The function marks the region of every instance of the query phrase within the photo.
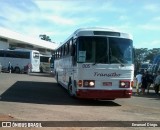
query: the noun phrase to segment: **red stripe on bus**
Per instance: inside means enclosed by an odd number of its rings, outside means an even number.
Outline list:
[[[132,95],[132,90],[88,90],[82,89],[84,90],[78,90],[77,92],[77,96],[78,98],[93,99],[105,99],[103,100],[107,99],[105,100],[109,99],[124,98],[130,98]]]

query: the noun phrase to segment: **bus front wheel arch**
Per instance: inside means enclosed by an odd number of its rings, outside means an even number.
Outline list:
[[[71,78],[69,78],[68,88],[68,92],[71,97],[74,97],[73,91],[73,87]]]

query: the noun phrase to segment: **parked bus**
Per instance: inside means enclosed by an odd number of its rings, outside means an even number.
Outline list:
[[[58,84],[60,84],[65,88],[66,88],[71,96],[75,96],[79,98],[91,99],[95,99],[106,100],[106,99],[113,100],[117,98],[130,98],[132,94],[133,79],[134,75],[133,52],[133,45],[132,38],[129,34],[111,30],[103,28],[86,28],[82,29],[79,29],[72,34],[68,39],[55,50],[55,59],[54,63],[55,73],[56,79]]]
[[[40,72],[39,68],[40,64],[40,60],[39,51],[34,50],[20,49],[17,49],[13,50],[0,50],[0,62],[2,65],[2,69],[4,70],[8,70],[8,68],[9,62],[10,62],[12,70],[10,71],[18,73],[23,72],[27,72],[28,70],[26,69],[30,68],[30,72]]]
[[[42,72],[48,73],[52,72],[51,71],[50,65],[51,55],[44,55],[40,54],[40,72],[44,73]]]
[[[141,64],[139,71],[140,72],[143,74],[144,73],[147,71],[148,71],[148,70],[151,66],[153,64],[148,63],[145,63]]]
[[[53,54],[50,61],[51,74],[55,75],[54,74],[54,64],[55,56]]]

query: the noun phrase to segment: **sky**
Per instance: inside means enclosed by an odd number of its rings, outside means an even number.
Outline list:
[[[29,36],[33,37],[38,38],[40,34],[45,34],[49,36],[53,42],[58,43],[65,41],[73,32],[79,28],[92,27],[97,27],[108,28],[118,30],[123,32],[130,33],[133,37],[133,44],[135,48],[146,48],[150,49],[155,48],[160,48],[160,0],[0,0],[0,26],[19,33]]]

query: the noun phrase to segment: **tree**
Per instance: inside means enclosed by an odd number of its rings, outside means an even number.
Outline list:
[[[135,52],[134,57],[135,69],[138,70],[139,70],[140,67],[142,62],[145,62],[145,58],[148,52],[148,49],[146,48],[142,48],[138,49],[134,48],[134,54]]]
[[[148,49],[146,48],[139,48],[141,49],[136,49],[135,51],[135,55],[136,61],[141,62],[145,62],[145,58],[148,52]]]
[[[134,48],[134,54],[135,52],[134,57],[134,61],[136,71],[137,69],[138,71],[140,67],[143,62],[148,62],[149,60],[151,64],[153,60],[156,55],[160,54],[160,48],[156,48],[150,49],[149,50],[146,48],[140,48],[138,49]]]
[[[45,34],[42,34],[38,36],[43,40],[51,42],[51,38]]]
[[[150,62],[151,64],[153,60],[155,56],[160,54],[160,48],[154,48],[149,50],[148,49],[148,54],[146,55],[145,60],[150,60],[151,62]]]

